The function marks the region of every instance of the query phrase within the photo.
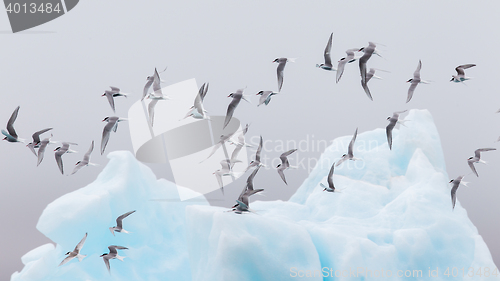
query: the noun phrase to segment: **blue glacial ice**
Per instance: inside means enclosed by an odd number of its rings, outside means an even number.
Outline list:
[[[320,183],[325,184],[331,165],[346,152],[351,136],[339,137],[323,153],[316,167],[289,201],[255,201],[250,207],[254,212],[241,215],[227,212],[224,208],[209,206],[206,201],[179,202],[176,185],[165,180],[157,180],[152,172],[127,152],[109,153],[110,162],[92,184],[63,196],[47,206],[36,227],[55,243],[38,247],[21,258],[25,268],[12,275],[12,281],[27,280],[330,280],[500,280],[498,272],[486,245],[460,204],[460,190],[456,207],[452,209],[449,180],[438,133],[430,113],[425,110],[412,110],[406,117],[406,126],[393,130],[393,149],[389,151],[384,128],[359,133],[354,150],[355,155],[360,161],[348,161],[336,168],[333,181],[339,193],[323,192]],[[99,254],[106,253],[109,244],[129,247],[119,253],[127,258],[123,261],[111,260],[111,275],[107,270]],[[87,231],[89,235],[81,253],[88,256],[81,262],[76,259],[58,268],[66,252],[72,250]],[[138,210],[124,220],[124,228],[133,233],[112,235],[107,228],[114,225],[116,217],[130,210]],[[474,277],[467,277],[470,269],[474,269]],[[486,267],[490,276],[485,278]],[[462,279],[462,267],[466,276]]]

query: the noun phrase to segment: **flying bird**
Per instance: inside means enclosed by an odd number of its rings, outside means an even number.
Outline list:
[[[247,179],[246,185],[245,187],[240,194],[237,200],[243,203],[248,207],[249,206],[248,199],[251,195],[255,194],[264,190],[265,189],[254,189],[253,184],[253,180],[255,176],[260,168],[261,167],[257,167]],[[239,204],[238,202],[237,204],[233,206],[233,211],[237,211],[236,210]]]
[[[474,163],[481,163],[486,164],[486,161],[481,160],[480,157],[480,153],[482,152],[496,150],[496,148],[481,148],[483,149],[479,149],[475,150],[475,156],[473,157],[469,157],[467,161],[470,167],[474,174],[478,177],[478,174],[475,168]]]
[[[351,160],[355,161],[356,160],[360,160],[353,156],[353,148],[357,135],[358,128],[357,128],[349,144],[348,148],[348,152],[347,154],[343,154],[342,158],[339,160],[335,166],[338,166],[347,160]]]
[[[374,68],[370,68],[369,72],[366,75],[365,82],[361,81],[361,84],[365,92],[369,98],[373,101],[373,99],[370,91],[367,85],[367,84],[371,79],[372,78],[381,79],[381,78],[375,75],[374,75],[376,70]]]
[[[333,33],[331,33],[328,42],[324,51],[324,63],[320,64],[316,64],[316,67],[329,71],[334,71],[337,69],[333,68],[333,66],[331,60],[331,56],[330,54],[332,46]]]
[[[235,163],[241,162],[240,160],[236,160],[233,162],[229,159],[225,159],[220,162],[221,168],[222,169],[217,170],[213,173],[216,177],[220,188],[222,193],[224,193],[222,176],[233,176],[235,175],[232,169]]]
[[[154,81],[156,76],[158,76],[159,81],[162,82],[163,82],[160,78],[159,80],[159,75],[156,68],[155,69],[155,73],[152,75],[147,77],[147,81],[145,85],[143,90],[143,94],[141,100],[141,102],[145,98],[147,97],[149,88],[150,88]],[[162,71],[159,73],[163,73],[165,70],[166,72],[167,67]]]
[[[279,89],[278,91],[280,92],[282,87],[284,75],[284,70],[285,66],[288,61],[293,62],[294,62],[294,59],[290,58],[276,58],[273,62],[279,63],[278,64],[277,70],[278,88]]]
[[[320,183],[320,185],[324,188],[323,191],[331,192],[335,192],[335,187],[333,183],[333,176],[335,164],[335,161],[332,165],[328,175],[327,180],[328,186],[323,185],[323,183]]]
[[[19,138],[13,126],[15,121],[16,121],[20,107],[19,105],[14,111],[8,121],[7,126],[7,131],[6,131],[2,129],[1,131],[3,135],[5,135],[4,139],[2,140],[5,140],[9,142],[24,142],[24,140]]]
[[[206,160],[212,156],[221,146],[225,144],[225,142],[229,141],[231,137],[235,132],[225,135],[221,135],[218,143],[214,145],[212,150],[208,157],[204,160],[200,162],[200,163]]]
[[[93,166],[97,165],[93,163],[88,162],[90,161],[90,156],[93,150],[94,146],[94,142],[93,140],[89,149],[85,154],[83,160],[79,161],[75,164],[76,166],[71,174],[71,175],[75,174],[78,170],[85,166],[91,165]]]
[[[87,237],[87,232],[84,237],[81,240],[76,246],[74,250],[66,253],[67,257],[58,265],[61,266],[68,262],[76,257],[80,261],[82,261],[86,256],[87,255],[82,255],[81,256],[80,251],[83,246],[85,242]]]
[[[367,70],[366,72],[367,67],[366,64],[367,62],[375,52],[376,44],[372,42],[369,42],[369,46],[360,48],[358,51],[360,52],[364,52],[364,54],[360,57],[359,62],[360,73],[362,78],[362,83],[365,84],[367,83],[366,78]]]
[[[100,256],[101,257],[102,257],[105,263],[109,273],[110,271],[110,267],[109,260],[112,259],[118,259],[122,262],[125,257],[123,257],[118,255],[117,250],[124,250],[129,248],[127,248],[122,246],[110,245],[112,246],[108,246],[109,252],[110,253],[105,253]]]
[[[204,109],[203,104],[204,99],[208,91],[208,87],[209,85],[208,83],[204,83],[199,90],[199,91],[194,101],[194,104],[190,109],[184,118],[192,117],[196,119],[209,119],[208,115],[205,113],[208,112]]]
[[[287,184],[286,179],[284,173],[284,171],[290,168],[294,168],[290,166],[290,165],[287,157],[296,151],[298,150],[296,149],[292,149],[282,154],[281,153],[280,160],[283,162],[279,164],[276,166],[278,173],[284,182]]]
[[[244,96],[243,95],[243,90],[245,89],[239,89],[235,92],[237,93],[232,93],[227,97],[232,97],[232,100],[229,105],[227,109],[227,111],[223,128],[225,128],[229,123],[232,118],[234,112],[236,108],[242,99],[246,100],[248,102]]]
[[[51,138],[46,138],[41,141],[38,149],[38,153],[37,158],[38,156],[37,166],[39,166],[43,159],[45,150],[47,145],[51,143],[56,143],[50,140]],[[52,135],[50,136],[52,137]]]
[[[471,77],[466,77],[465,74],[464,69],[467,69],[476,66],[475,64],[464,64],[466,65],[461,65],[456,67],[455,69],[457,73],[457,75],[452,75],[452,80],[451,78],[450,82],[452,81],[456,83],[463,82],[467,80],[471,79]]]
[[[403,111],[394,112],[392,116],[393,117],[387,117],[387,120],[389,120],[389,123],[386,128],[386,132],[388,144],[390,149],[392,150],[392,132],[397,123],[402,124],[404,124],[405,120],[399,120],[399,115],[402,113],[406,112],[408,110],[405,110]]]
[[[336,78],[336,82],[337,84],[340,80],[343,74],[345,67],[345,66],[347,63],[351,63],[357,60],[357,58],[355,58],[355,56],[354,52],[358,51],[358,49],[348,49],[346,52],[347,56],[342,58],[338,61],[338,64]]]
[[[460,176],[455,179],[450,180],[450,182],[448,182],[453,184],[451,191],[452,208],[454,209],[456,201],[456,192],[460,184],[467,186],[467,182],[465,182],[463,181],[464,175]]]
[[[130,232],[123,229],[123,225],[122,223],[123,219],[127,217],[131,214],[135,212],[135,210],[126,213],[118,217],[116,220],[117,225],[113,227],[109,227],[109,229],[113,235],[114,237],[115,235],[114,231],[115,232],[126,233],[130,233]]]
[[[418,84],[421,83],[428,84],[429,82],[420,79],[420,72],[422,65],[421,60],[419,60],[419,64],[418,64],[417,68],[414,73],[413,78],[408,80],[407,82],[411,84],[408,91],[408,94],[406,103],[407,103],[411,100],[414,93],[414,91]]]
[[[37,154],[35,150],[35,148],[39,148],[41,142],[39,136],[44,133],[50,130],[52,130],[52,128],[48,128],[35,132],[32,136],[33,142],[28,143],[26,146],[29,147],[32,152],[37,156]]]
[[[55,152],[55,156],[56,162],[62,175],[63,174],[64,174],[63,168],[62,155],[64,155],[66,153],[76,153],[76,151],[69,149],[69,146],[72,145],[77,145],[76,143],[64,142],[62,142],[62,147],[58,147],[54,150]],[[39,161],[40,162],[41,162],[40,158]]]
[[[102,121],[102,122],[107,121],[107,123],[104,128],[103,130],[101,144],[101,155],[103,154],[109,140],[111,131],[112,131],[116,132],[117,130],[118,123],[122,121],[126,121],[127,119],[114,116],[110,117],[105,117]]]
[[[257,167],[266,166],[262,163],[261,162],[261,157],[260,155],[262,150],[263,144],[263,140],[261,135],[259,145],[256,152],[255,159],[256,160],[251,161],[245,171],[245,172],[249,170],[249,169],[253,167]]]
[[[271,100],[271,98],[274,94],[275,95],[279,94],[272,91],[260,91],[255,95],[261,95],[261,96],[259,100],[259,104],[257,106],[264,104],[267,106]]]
[[[167,96],[162,93],[161,86],[161,80],[157,71],[155,67],[155,73],[153,76],[153,80],[152,84],[153,88],[153,92],[148,95],[147,98],[151,99],[151,101],[148,106],[149,121],[150,121],[151,126],[153,126],[154,116],[154,112],[157,102],[161,100],[166,100],[171,98]]]
[[[121,92],[119,88],[110,86],[111,90],[106,90],[103,94],[102,96],[106,96],[110,105],[113,110],[114,113],[115,111],[114,97],[121,97],[119,96],[127,97],[127,94]]]

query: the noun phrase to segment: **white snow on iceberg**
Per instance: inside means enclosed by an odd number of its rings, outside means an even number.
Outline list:
[[[95,182],[86,187],[61,197],[47,207],[39,221],[38,229],[57,244],[56,248],[44,245],[23,256],[25,268],[12,276],[12,280],[208,280],[448,280],[500,280],[489,250],[458,201],[453,211],[445,164],[438,133],[429,112],[425,110],[411,110],[406,118],[406,127],[393,130],[393,149],[389,151],[384,128],[358,134],[353,154],[361,161],[348,161],[336,168],[333,181],[340,193],[323,192],[320,183],[326,184],[326,177],[332,164],[346,152],[351,136],[337,138],[324,153],[314,170],[288,202],[279,201],[253,202],[250,207],[256,212],[239,215],[222,208],[173,202],[150,202],[155,198],[176,198],[175,185],[164,181],[157,181],[151,171],[137,161],[127,152],[112,153],[110,162]],[[86,231],[90,235],[81,253],[89,255],[82,262],[72,261],[63,267],[56,266],[64,257],[64,253],[73,249]],[[129,257],[123,262],[111,260],[111,276],[106,270],[100,255],[112,244],[130,247],[121,254]],[[113,236],[108,231],[116,216],[131,210],[138,210],[125,220],[124,224],[132,233]]]

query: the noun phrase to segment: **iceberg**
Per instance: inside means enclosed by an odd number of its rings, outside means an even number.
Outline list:
[[[393,130],[393,148],[389,151],[384,128],[359,133],[354,148],[354,155],[362,160],[346,161],[335,169],[333,180],[338,192],[324,192],[320,184],[325,184],[331,165],[346,152],[351,136],[337,138],[324,152],[313,170],[289,201],[257,201],[250,204],[253,212],[239,215],[220,207],[209,206],[206,201],[180,201],[175,184],[157,178],[129,152],[114,152],[109,155],[111,160],[94,183],[63,196],[47,206],[36,227],[56,244],[44,245],[29,252],[21,259],[26,267],[12,275],[12,280],[218,280],[500,280],[500,275],[487,246],[460,204],[460,191],[455,209],[452,208],[449,180],[438,134],[431,115],[427,110],[411,110],[405,119],[407,125]],[[128,257],[122,262],[111,259],[111,274],[107,271],[99,254],[106,252],[109,244],[129,247],[120,254]],[[65,252],[73,249],[85,232],[90,233],[81,253],[88,256],[82,261],[74,260],[58,268]],[[138,210],[124,221],[130,234],[118,234],[114,238],[108,231],[116,216],[131,210]],[[163,201],[150,201],[161,198],[171,198]]]

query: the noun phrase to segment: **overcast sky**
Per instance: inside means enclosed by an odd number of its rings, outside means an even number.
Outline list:
[[[13,110],[21,105],[15,127],[21,138],[29,139],[32,132],[52,126],[55,140],[77,142],[80,153],[63,157],[68,167],[80,159],[93,139],[99,147],[104,117],[113,115],[108,103],[101,95],[108,86],[115,86],[135,95],[116,100],[116,116],[127,117],[128,109],[141,95],[145,80],[155,68],[169,67],[161,76],[166,85],[193,78],[199,83],[210,82],[210,89],[205,100],[205,107],[211,114],[224,115],[229,101],[227,94],[246,86],[245,94],[254,94],[261,90],[277,90],[275,57],[297,58],[296,62],[287,64],[282,93],[274,97],[268,107],[256,107],[257,98],[253,97],[253,104],[241,103],[234,115],[244,123],[252,123],[247,136],[251,140],[260,135],[270,141],[265,153],[272,160],[284,151],[277,151],[274,145],[289,140],[314,142],[352,134],[357,126],[360,133],[387,126],[386,118],[395,111],[416,108],[429,109],[440,132],[449,178],[471,173],[466,160],[479,147],[499,147],[494,141],[500,136],[500,114],[494,114],[500,107],[500,99],[497,88],[499,53],[495,51],[500,42],[497,32],[499,3],[494,1],[197,1],[106,1],[84,0],[63,17],[19,34],[12,34],[6,13],[0,13],[0,35],[2,43],[0,78],[2,98],[0,105],[0,127],[4,128]],[[46,205],[62,195],[87,185],[94,180],[109,159],[95,151],[91,159],[101,167],[86,167],[73,176],[61,176],[52,153],[47,153],[39,168],[33,155],[23,144],[0,142],[2,184],[0,190],[1,232],[0,279],[5,280],[15,271],[22,268],[20,257],[28,251],[50,241],[35,229],[36,223]],[[500,260],[500,230],[497,226],[500,190],[495,177],[500,168],[500,150],[482,155],[489,165],[477,165],[480,177],[467,176],[470,187],[459,187],[458,198],[487,244],[497,264]],[[315,65],[322,62],[325,45],[331,32],[335,33],[331,52],[334,63],[345,55],[344,50],[365,46],[370,41],[377,42],[383,58],[372,56],[368,66],[390,71],[376,73],[384,79],[368,82],[375,101],[369,101],[361,87],[357,63],[348,65],[339,84],[335,83],[335,73],[317,69]],[[265,200],[288,199],[306,178],[311,167],[287,171],[288,187],[283,183],[274,169],[264,170],[255,177],[255,186],[267,190]],[[128,126],[120,124],[118,132],[112,135],[106,151],[132,150]],[[244,186],[246,175],[228,187],[224,198],[218,193],[209,194],[214,204],[230,206]],[[419,60],[422,60],[421,79],[434,81],[428,85],[418,85],[411,103],[405,104],[409,84],[404,82],[412,77]],[[474,79],[463,85],[449,82],[456,66],[468,63],[478,64],[465,72]],[[321,149],[309,147],[308,151],[298,151],[296,157],[313,162],[321,153]],[[168,165],[150,165],[158,177],[172,179]]]

